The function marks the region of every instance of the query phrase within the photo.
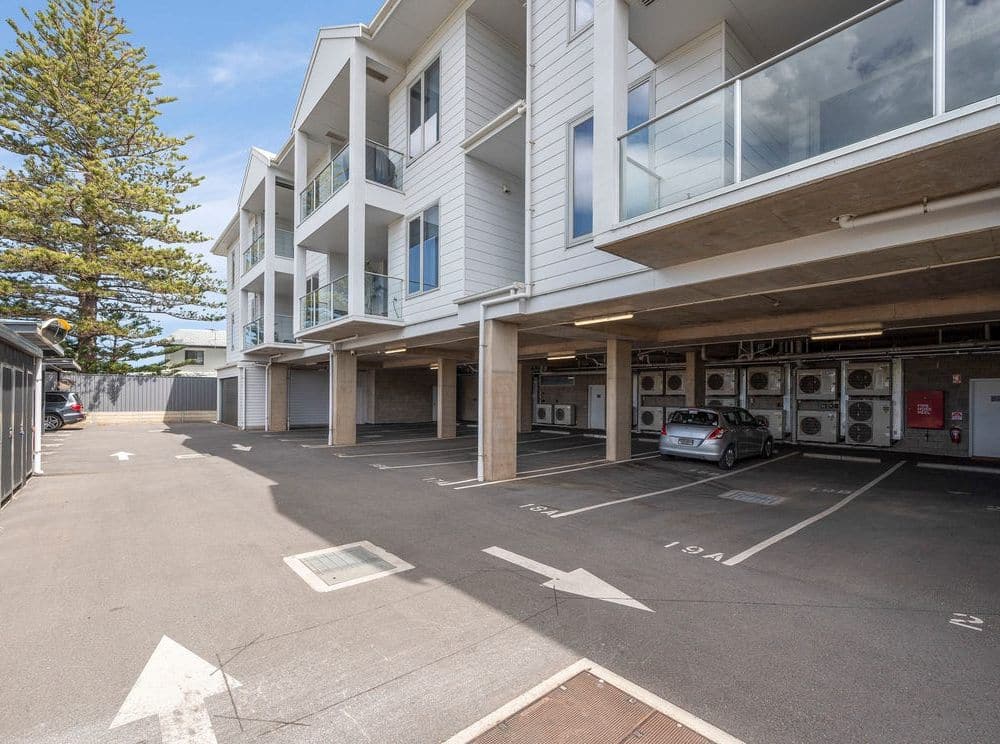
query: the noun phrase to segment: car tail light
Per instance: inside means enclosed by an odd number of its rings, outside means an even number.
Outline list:
[[[711,440],[720,439],[724,436],[725,432],[724,428],[718,427],[706,437],[707,440]]]
[[[666,423],[663,423],[661,431],[661,435],[666,435],[667,433],[667,427]]]
[[[74,411],[75,412],[81,412],[83,407],[81,403],[77,402],[70,405],[70,409]]]

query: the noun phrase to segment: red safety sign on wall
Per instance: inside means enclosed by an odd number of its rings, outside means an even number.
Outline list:
[[[932,429],[944,429],[944,392],[939,390],[929,391],[910,390],[906,394],[906,424],[907,428]]]

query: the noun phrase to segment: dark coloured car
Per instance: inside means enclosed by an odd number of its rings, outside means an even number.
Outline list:
[[[45,431],[55,431],[67,424],[79,423],[87,419],[82,404],[76,394],[72,392],[47,392],[45,397],[44,424]]]

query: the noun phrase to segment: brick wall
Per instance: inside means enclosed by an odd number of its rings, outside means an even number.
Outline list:
[[[904,390],[944,390],[945,427],[939,430],[912,429],[904,428],[902,440],[896,445],[896,449],[925,454],[944,455],[965,457],[969,455],[969,380],[973,378],[1000,378],[1000,355],[958,355],[910,359],[905,359],[903,363]],[[963,420],[954,423],[962,429],[962,442],[957,446],[950,441],[949,430],[953,423],[950,419],[952,411],[961,411]],[[955,374],[961,375],[961,380],[958,384],[952,381]]]

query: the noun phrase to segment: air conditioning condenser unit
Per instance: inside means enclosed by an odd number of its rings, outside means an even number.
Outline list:
[[[861,363],[848,365],[846,373],[845,383],[848,395],[875,396],[890,395],[892,384],[892,368],[890,363],[876,363],[862,364]]]
[[[705,379],[706,383],[706,396],[716,397],[717,396],[733,396],[737,395],[737,373],[735,369],[731,368],[713,368],[707,370]]]
[[[638,419],[638,430],[649,432],[654,431],[658,433],[662,430],[664,419],[664,411],[663,407],[649,407],[643,406],[639,408]]]
[[[797,437],[799,441],[808,441],[834,443],[838,441],[838,410],[819,410],[815,411],[805,410],[799,410],[797,416]]]
[[[784,371],[782,367],[759,367],[747,369],[747,395],[752,396],[771,396],[782,395],[784,391]]]
[[[534,408],[534,415],[533,419],[535,424],[551,424],[553,419],[553,406],[550,404],[536,404]]]
[[[553,406],[552,417],[552,423],[563,426],[575,426],[575,420],[576,406],[572,404],[558,404]]]
[[[662,371],[647,371],[639,373],[638,380],[638,392],[640,396],[647,395],[663,395],[664,375]]]
[[[892,408],[891,399],[865,399],[857,398],[850,401],[847,408],[847,440],[850,444],[884,447],[890,446],[891,441]]]
[[[837,369],[824,369],[796,370],[796,399],[801,400],[832,400],[838,397],[837,382]]]

